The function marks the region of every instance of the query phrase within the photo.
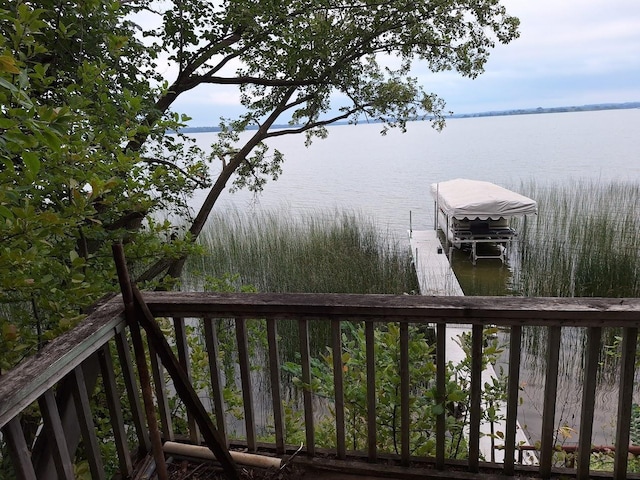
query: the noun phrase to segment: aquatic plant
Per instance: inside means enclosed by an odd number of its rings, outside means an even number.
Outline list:
[[[519,222],[520,239],[511,259],[514,265],[513,289],[524,296],[556,296],[563,297],[586,296],[617,297],[637,297],[640,293],[639,273],[640,263],[640,184],[620,182],[605,183],[583,180],[571,184],[541,185],[531,182],[523,184],[519,191],[538,201],[539,216]]]
[[[197,290],[205,276],[221,278],[230,273],[234,275],[238,284],[251,285],[261,292],[357,293],[408,293],[418,291],[417,280],[411,268],[410,250],[390,235],[385,235],[371,219],[361,214],[350,212],[311,212],[307,217],[295,219],[280,212],[271,211],[249,214],[234,211],[214,215],[199,239],[204,251],[202,256],[189,260],[184,282]]]

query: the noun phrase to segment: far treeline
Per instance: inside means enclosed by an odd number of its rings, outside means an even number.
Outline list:
[[[640,108],[640,102],[626,102],[624,103],[613,103],[593,104],[578,106],[546,107],[529,108],[497,111],[492,111],[473,113],[452,114],[446,118],[468,118],[481,117],[500,116],[521,115],[551,113],[578,112],[626,109],[631,109]],[[194,133],[217,132],[221,131],[220,127],[210,126],[202,127],[185,127],[179,130],[183,133]],[[277,125],[273,128],[287,128],[289,125]],[[345,122],[335,122],[334,125],[345,124]]]

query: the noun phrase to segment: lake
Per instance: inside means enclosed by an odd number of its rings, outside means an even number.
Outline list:
[[[388,230],[405,239],[411,222],[414,230],[433,228],[433,203],[429,191],[430,183],[461,177],[489,181],[517,190],[521,182],[571,182],[578,179],[621,180],[640,180],[637,131],[640,120],[640,109],[449,119],[443,132],[435,132],[427,122],[411,122],[406,133],[391,131],[385,136],[379,135],[381,124],[343,125],[329,127],[329,138],[316,141],[307,149],[302,135],[271,139],[269,144],[283,152],[286,159],[280,179],[266,185],[263,193],[256,197],[249,192],[223,193],[216,209],[234,207],[244,211],[264,209],[288,210],[294,215],[304,215],[316,210],[330,211],[336,208],[359,211],[373,218],[382,230]],[[206,148],[215,138],[215,133],[193,134],[200,145]],[[193,204],[196,209],[204,197],[204,193],[195,197]]]
[[[459,177],[491,181],[515,190],[524,182],[567,185],[582,180],[640,182],[637,131],[640,120],[640,109],[450,119],[442,132],[436,132],[426,123],[410,123],[406,133],[392,131],[384,137],[379,135],[381,124],[331,126],[327,140],[317,140],[307,149],[302,136],[281,137],[270,141],[270,145],[281,150],[286,158],[281,179],[267,184],[263,193],[257,197],[248,192],[223,193],[215,210],[236,209],[250,214],[262,210],[276,210],[295,217],[338,209],[356,211],[372,217],[382,232],[388,232],[408,244],[407,230],[433,229],[433,203],[429,191],[429,184]],[[562,357],[564,376],[559,387],[558,418],[574,425],[579,416],[582,339],[568,332]],[[467,294],[507,294],[511,269],[495,262],[485,262],[474,267],[463,260],[455,270]],[[543,384],[538,363],[541,353],[524,346],[522,382],[528,385],[524,391],[525,402],[520,411],[521,423],[528,426],[534,441],[537,437],[542,402],[540,395]],[[594,444],[611,444],[615,411],[616,397],[614,386],[606,385],[598,393],[598,423],[594,429]],[[200,145],[206,147],[215,137],[215,133],[193,134]],[[194,208],[198,207],[205,194],[194,197]]]

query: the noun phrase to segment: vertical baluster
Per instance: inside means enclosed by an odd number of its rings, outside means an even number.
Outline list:
[[[74,480],[75,476],[73,471],[73,467],[62,427],[62,423],[59,414],[53,392],[50,388],[38,399],[39,405],[43,416],[44,426],[52,451],[52,455],[54,463],[59,479],[70,480]]]
[[[559,355],[561,338],[561,326],[548,327],[547,359],[543,411],[543,419],[541,437],[540,464],[539,474],[544,478],[549,478],[551,474],[553,455],[555,423],[555,414],[557,390]]]
[[[115,377],[113,369],[113,362],[108,345],[105,345],[98,353],[104,387],[109,411],[116,449],[118,456],[120,472],[125,476],[129,476],[133,473],[133,469],[127,441],[127,437],[121,407],[119,393],[117,389]],[[144,447],[145,453],[148,446],[143,445],[139,445],[139,447]],[[148,434],[146,438],[148,442]],[[140,442],[140,435],[138,436]]]
[[[225,411],[222,383],[220,373],[220,368],[218,360],[219,356],[218,342],[216,329],[215,320],[211,318],[204,318],[205,342],[208,354],[209,366],[211,380],[213,400],[217,428],[224,443],[228,445],[228,441],[226,432]]]
[[[375,344],[374,325],[374,321],[365,321],[366,358],[367,384],[367,425],[368,447],[368,460],[374,463],[377,459],[377,426],[376,399]]]
[[[36,480],[36,476],[31,457],[24,435],[24,433],[21,427],[19,418],[15,417],[6,424],[2,429],[2,433],[8,445],[14,470],[18,480]]]
[[[446,373],[447,369],[446,356],[446,323],[440,323],[437,325],[436,340],[436,379],[437,403],[442,406],[442,411],[436,417],[436,468],[443,471],[445,464],[445,446],[446,424]]]
[[[310,351],[309,340],[308,320],[306,318],[298,319],[299,339],[302,374],[302,381],[305,385],[303,393],[303,398],[305,417],[305,425],[307,448],[307,452],[309,456],[315,456],[315,437],[313,411],[311,384]]]
[[[140,397],[140,392],[135,374],[130,349],[126,337],[126,333],[123,328],[115,336],[118,357],[122,372],[132,417],[139,444],[139,450],[145,453],[149,451],[151,447],[150,445],[149,432],[147,428]],[[107,368],[113,373],[112,364]],[[111,358],[110,352],[107,350],[108,358]]]
[[[410,398],[409,400],[410,388],[409,359],[409,346],[408,323],[400,322],[400,372],[401,386],[400,385],[401,396],[401,464],[408,467],[410,459],[410,447],[409,443],[410,437]]]
[[[249,354],[248,347],[248,340],[246,328],[246,319],[242,318],[237,318],[235,322],[236,328],[236,333],[242,390],[246,428],[247,444],[249,451],[257,451],[255,421],[252,397],[252,389]]]
[[[285,439],[284,432],[285,428],[284,421],[284,415],[282,403],[282,398],[280,374],[280,361],[277,337],[277,327],[275,318],[269,318],[267,321],[267,331],[269,362],[269,368],[273,408],[276,448],[278,454],[285,454]]]
[[[189,352],[185,322],[184,318],[179,317],[175,317],[173,321],[175,333],[176,344],[178,355],[178,360],[190,382],[192,381],[192,377],[191,364],[189,356]],[[196,422],[191,412],[187,411],[187,421],[189,432],[190,441],[196,445],[200,444],[200,436]]]
[[[595,409],[595,395],[597,383],[597,372],[598,372],[602,327],[592,327],[587,330],[587,356],[584,374],[582,403],[578,449],[577,478],[584,479],[588,479],[589,475],[592,433],[593,427],[593,420]]]
[[[334,391],[335,406],[336,426],[336,435],[337,455],[340,460],[346,458],[345,426],[344,407],[343,373],[342,356],[342,348],[340,320],[333,319],[331,322],[331,330],[333,357],[333,369]]]
[[[175,439],[171,414],[167,392],[166,382],[163,368],[156,352],[151,343],[149,343],[149,355],[155,392],[162,431],[165,441],[174,441]]]
[[[82,367],[78,365],[70,374],[72,388],[72,392],[76,409],[78,421],[84,442],[84,446],[93,480],[94,479],[105,479],[105,473],[97,438],[88,396]]]
[[[614,478],[619,479],[625,479],[627,476],[627,468],[630,432],[629,427],[631,425],[635,367],[636,347],[638,328],[624,328],[621,349],[620,381],[615,447]]]
[[[513,475],[514,471],[516,436],[517,412],[520,388],[519,384],[521,353],[521,340],[522,326],[512,326],[510,330],[509,363],[508,367],[509,375],[508,379],[507,414],[506,423],[505,446],[504,474],[508,475]]]
[[[471,472],[476,473],[479,471],[479,463],[480,451],[479,447],[481,415],[482,377],[483,335],[483,325],[479,324],[472,324],[471,367],[470,401],[469,416],[469,468]]]

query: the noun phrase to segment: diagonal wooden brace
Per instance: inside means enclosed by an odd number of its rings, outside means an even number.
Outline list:
[[[186,408],[195,419],[200,429],[206,444],[220,463],[227,477],[232,480],[239,480],[239,473],[236,465],[206,410],[163,334],[153,315],[145,303],[141,293],[137,287],[131,283],[127,273],[127,277],[133,298],[134,315],[146,332],[148,340],[154,348],[162,363],[173,380],[176,391]],[[116,262],[123,262],[126,270],[122,245],[114,245],[113,249]]]

